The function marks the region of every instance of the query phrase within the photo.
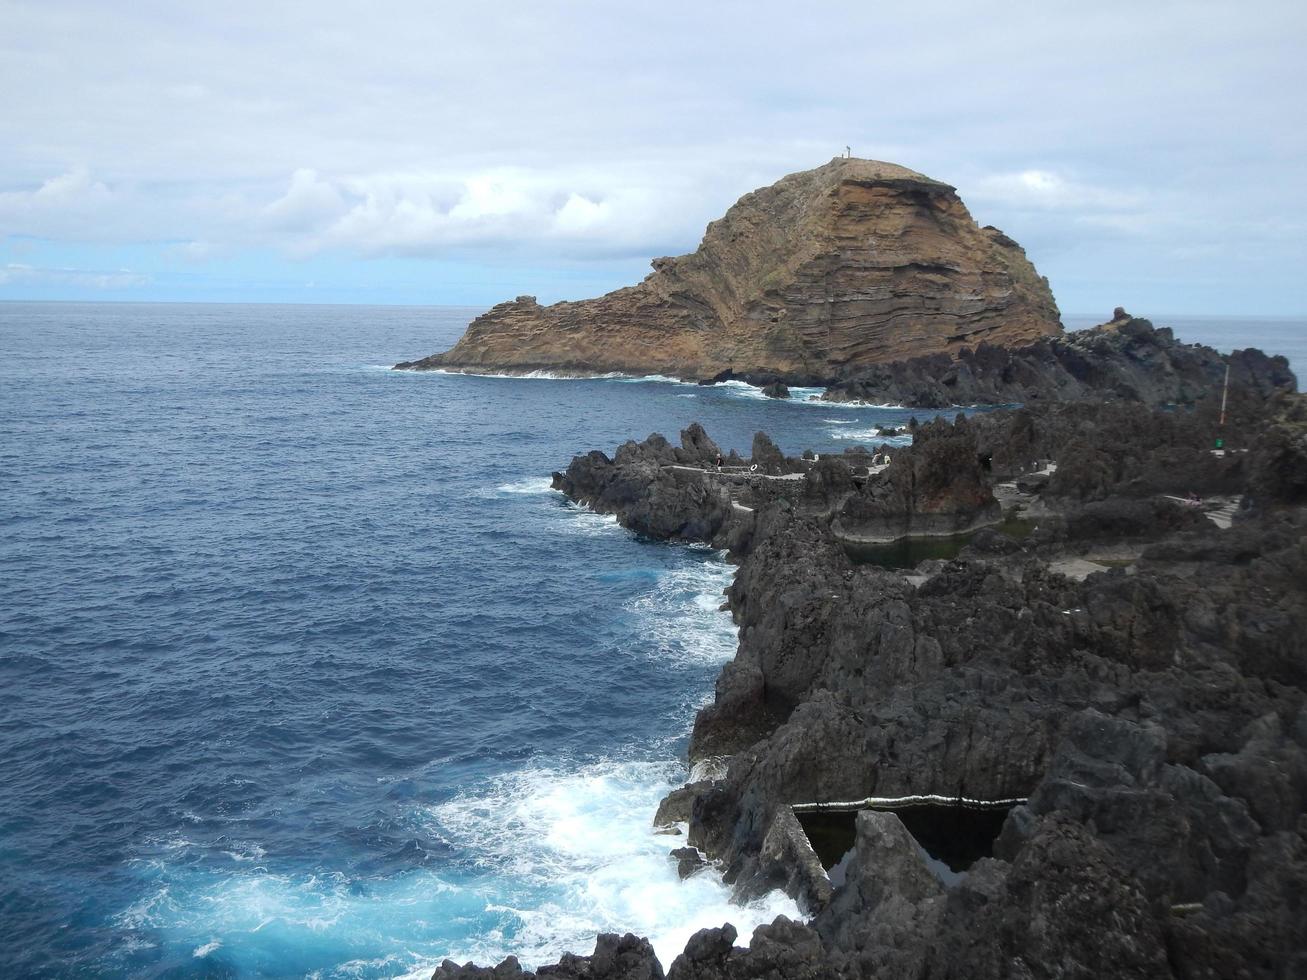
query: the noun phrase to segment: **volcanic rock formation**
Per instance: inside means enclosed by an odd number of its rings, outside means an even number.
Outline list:
[[[733,370],[736,377],[818,384],[853,375],[866,366],[921,355],[952,355],[982,343],[1002,347],[1024,345],[1061,332],[1059,314],[1048,286],[1016,243],[994,227],[978,227],[951,186],[894,164],[839,157],[824,166],[790,176],[741,198],[721,219],[710,224],[696,253],[652,260],[654,271],[641,283],[595,299],[541,306],[529,295],[501,304],[474,320],[455,348],[396,368],[507,372],[548,371],[581,375],[610,372],[667,374],[695,380]]]
[[[1190,404],[1221,393],[1228,367],[1230,389],[1260,398],[1296,389],[1297,380],[1283,356],[1268,356],[1258,349],[1237,350],[1226,356],[1207,346],[1178,342],[1169,328],[1156,328],[1146,319],[1131,317],[1118,307],[1112,320],[1096,327],[1005,349],[986,343],[962,350],[956,358],[942,354],[924,355],[871,366],[827,389],[824,400],[904,404],[919,407],[940,408],[955,405],[1028,403],[1058,401],[1127,401],[1151,404]]]
[[[1232,398],[1226,455],[1210,452],[1215,405],[1170,412],[1123,402],[1046,405],[915,427],[915,444],[881,473],[868,473],[857,452],[808,461],[785,457],[760,433],[749,467],[716,468],[717,447],[696,424],[675,447],[660,437],[575,459],[555,487],[651,537],[703,540],[728,549],[741,566],[727,594],[741,643],[694,726],[688,758],[711,775],[669,795],[655,821],[685,820],[690,844],[719,865],[742,899],[779,886],[799,900],[809,923],[776,919],[743,951],[731,926],[699,932],[669,967],[668,980],[844,978],[1301,976],[1307,962],[1302,926],[1307,889],[1307,508],[1307,395]],[[984,505],[975,489],[992,481],[1039,487],[1040,518],[1024,539],[982,529],[957,557],[897,570],[855,561],[835,532],[852,502],[868,497],[885,511],[918,511],[944,491],[961,504]],[[914,798],[1010,804],[989,854],[943,875],[936,855],[895,815],[864,806]],[[859,811],[845,857],[822,872],[796,818],[817,808]],[[1229,527],[1175,498],[1194,487],[1243,500]],[[1134,556],[1077,577],[1063,571],[1067,557],[1106,545]],[[1057,469],[1037,481],[1029,474],[1036,460],[1052,458]]]

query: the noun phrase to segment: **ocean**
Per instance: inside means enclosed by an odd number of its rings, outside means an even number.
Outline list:
[[[578,453],[701,421],[718,443],[747,453],[754,431],[767,430],[787,452],[871,443],[876,425],[902,425],[912,410],[873,408],[772,401],[740,383],[707,388],[656,379],[557,380],[395,373],[386,366],[450,346],[476,311],[454,308],[5,303],[0,306],[0,976],[423,977],[445,957],[491,963],[513,952],[529,967],[590,949],[599,930],[649,935],[666,966],[694,930],[732,921],[746,938],[754,925],[798,910],[781,895],[740,909],[712,873],[680,883],[666,853],[681,840],[651,833],[656,802],[688,776],[683,758],[690,724],[736,644],[730,617],[718,608],[732,571],[719,552],[644,541],[551,492],[548,475]],[[1307,369],[1307,326],[1303,321],[1229,320],[1199,324],[1155,317],[1187,340],[1267,344]]]

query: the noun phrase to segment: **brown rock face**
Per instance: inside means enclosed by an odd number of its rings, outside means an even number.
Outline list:
[[[867,365],[929,353],[950,353],[985,342],[1012,347],[1061,332],[1059,314],[1048,286],[1016,243],[993,227],[979,228],[950,186],[894,164],[839,157],[824,166],[790,176],[741,198],[721,219],[710,224],[696,253],[652,261],[654,270],[642,283],[590,300],[541,306],[531,297],[518,297],[478,317],[453,349],[397,368],[457,370],[658,373],[701,379],[731,368],[739,375],[822,381],[846,376]]]

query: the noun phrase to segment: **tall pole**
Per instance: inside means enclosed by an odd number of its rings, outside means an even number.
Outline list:
[[[1226,366],[1220,413],[1218,424],[1218,434],[1216,440],[1216,448],[1223,451],[1223,436],[1228,394],[1228,387],[1230,367],[1228,360]]]
[[[1226,366],[1219,422],[1219,426],[1223,429],[1225,419],[1228,394],[1228,387],[1230,367],[1228,361]]]

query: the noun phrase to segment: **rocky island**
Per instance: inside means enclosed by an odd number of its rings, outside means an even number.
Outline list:
[[[543,370],[559,374],[656,373],[691,380],[731,376],[767,383],[816,384],[855,376],[866,366],[926,355],[951,356],[982,343],[1000,347],[1018,346],[1061,333],[1059,314],[1048,285],[1014,241],[993,227],[978,227],[951,186],[895,164],[839,157],[823,166],[793,175],[746,195],[709,227],[694,254],[653,260],[653,272],[642,282],[595,299],[543,306],[527,295],[499,305],[476,319],[452,350],[395,366],[400,369],[519,373]]]

